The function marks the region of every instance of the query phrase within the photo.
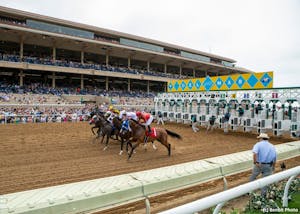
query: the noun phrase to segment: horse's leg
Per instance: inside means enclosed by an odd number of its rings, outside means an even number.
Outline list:
[[[119,135],[120,131],[118,130],[116,130],[116,135],[115,133],[116,137],[117,142],[119,139]]]
[[[159,138],[158,141],[167,148],[168,152],[168,156],[172,155],[171,154],[171,144],[169,143],[168,142],[167,134],[165,134],[161,133]]]
[[[152,142],[152,146],[154,150],[157,150],[157,148],[154,143],[154,141],[150,141]]]
[[[124,140],[121,136],[121,145],[119,155],[122,155],[123,151],[123,148]]]
[[[168,152],[168,156],[172,155],[171,154],[171,144],[167,142],[162,141],[161,143],[167,148]]]
[[[93,134],[94,135],[95,135],[94,130],[94,128],[97,128],[95,126],[91,128],[91,130]]]
[[[102,134],[101,144],[103,144],[104,139],[106,135],[107,134],[103,133]]]
[[[103,150],[105,151],[108,147],[109,138],[111,137],[111,133],[109,133],[105,136],[108,136],[106,138],[106,142],[105,146]]]
[[[144,138],[143,142],[143,146],[145,151],[147,150],[147,143],[150,138],[151,137],[149,137],[145,135]]]
[[[97,134],[96,138],[99,138],[101,134],[101,129],[99,128],[98,127]]]
[[[141,142],[137,141],[137,143],[133,146],[132,147],[130,153],[128,157],[128,161],[130,159],[135,149]],[[132,144],[131,143],[131,145],[132,145]]]
[[[128,140],[126,143],[126,150],[127,154],[129,154],[128,151],[128,146],[129,144],[132,149],[132,145],[130,141]]]

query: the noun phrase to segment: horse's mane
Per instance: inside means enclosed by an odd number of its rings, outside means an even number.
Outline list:
[[[145,128],[146,127],[142,125],[137,121],[133,119],[130,119],[130,121],[132,121],[136,124],[143,128],[144,130]]]
[[[104,126],[104,123],[108,125],[112,125],[111,124],[103,115],[99,115],[99,121],[100,119]]]
[[[115,118],[119,121],[121,122],[122,120],[118,117],[113,117]]]

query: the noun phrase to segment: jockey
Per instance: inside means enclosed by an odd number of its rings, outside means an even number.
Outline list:
[[[129,122],[129,118],[127,117],[127,113],[125,112],[123,112],[122,117],[123,120],[121,129],[121,133],[124,131],[130,131],[131,133],[131,130]]]
[[[124,116],[123,116],[125,112],[126,115],[126,111],[125,110],[121,110],[119,114],[119,119],[122,120]]]
[[[151,128],[150,126],[153,120],[153,116],[149,113],[137,111],[136,114],[136,115],[139,120],[142,119],[146,122],[142,123],[142,125],[144,125],[147,129],[148,127],[148,134],[151,134]]]
[[[112,105],[110,106],[109,107],[109,111],[111,111],[111,112],[115,114],[113,115],[119,115],[120,113],[118,109],[115,109]]]
[[[128,118],[128,119],[132,119],[133,120],[138,121],[138,118],[135,112],[128,112],[126,113]]]
[[[109,121],[112,125],[113,123],[114,113],[110,112],[112,111],[107,111],[104,116],[105,116],[107,121]]]
[[[138,121],[138,118],[135,112],[127,112],[124,110],[123,109],[120,113],[119,118],[122,119],[124,118],[123,115],[126,114],[127,119],[130,119],[128,120],[132,119],[136,121]]]

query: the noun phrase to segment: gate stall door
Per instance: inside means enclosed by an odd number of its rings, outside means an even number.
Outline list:
[[[176,112],[182,112],[183,110],[183,101],[180,99],[178,99],[176,103]]]
[[[207,100],[204,99],[200,100],[200,113],[199,111],[200,115],[205,115],[206,113],[206,101]]]
[[[226,104],[227,104],[226,100],[219,100],[218,107],[218,114],[221,115],[225,115],[226,111]]]
[[[166,106],[167,100],[163,100],[162,103],[162,111],[167,111],[167,104]]]
[[[191,113],[192,113],[195,114],[193,113],[197,114],[198,112],[198,101],[196,100],[192,100],[191,107]]]
[[[237,109],[238,105],[238,104],[237,100],[233,99],[229,101],[228,106],[228,110],[232,117],[233,116],[238,116],[236,109]]]
[[[162,101],[160,98],[156,103],[156,109],[157,113],[158,111],[162,111]]]
[[[175,112],[176,108],[175,110],[176,106],[176,104],[175,100],[170,100],[169,103],[169,107],[168,111],[171,112]]]
[[[183,113],[189,113],[190,109],[190,101],[187,99],[185,99],[183,105]]]
[[[169,113],[168,118],[171,120],[169,121],[174,121],[175,119],[176,108],[176,104],[175,100],[170,100],[169,103],[169,111],[168,115]]]
[[[217,102],[215,99],[210,99],[209,102],[209,108],[208,106],[209,110],[209,115],[213,115],[216,116],[217,114],[217,104],[216,106]]]

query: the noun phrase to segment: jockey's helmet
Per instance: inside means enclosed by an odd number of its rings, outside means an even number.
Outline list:
[[[107,117],[111,115],[113,113],[109,111],[107,111],[104,116]]]
[[[137,111],[136,114],[137,117],[140,117],[142,115],[140,111]]]

